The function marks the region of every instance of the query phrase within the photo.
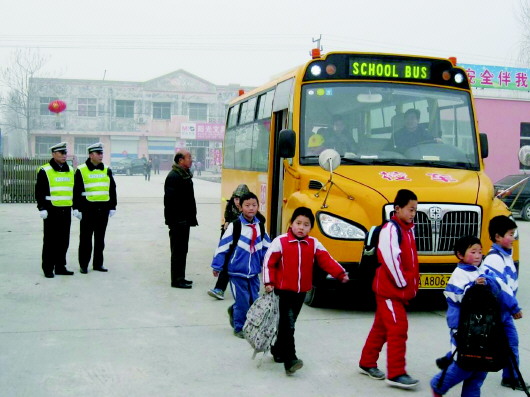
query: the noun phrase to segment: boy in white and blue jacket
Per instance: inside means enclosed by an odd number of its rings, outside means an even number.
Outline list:
[[[442,396],[451,388],[459,383],[463,382],[461,397],[480,397],[480,390],[488,372],[465,370],[459,367],[457,361],[450,360],[457,347],[457,342],[455,338],[459,323],[461,305],[464,295],[469,287],[476,283],[487,285],[498,299],[503,313],[513,310],[513,301],[502,294],[500,286],[495,278],[489,275],[484,275],[479,268],[482,260],[482,246],[480,240],[473,236],[463,236],[455,244],[455,254],[460,261],[453,272],[444,292],[448,306],[446,318],[451,338],[451,351],[443,359],[447,368],[443,381],[439,385],[443,372],[440,372],[431,379],[431,386],[435,397]]]
[[[491,219],[488,229],[490,238],[493,244],[491,249],[484,259],[480,269],[485,275],[495,277],[506,300],[510,301],[510,310],[503,314],[503,322],[509,345],[515,356],[519,365],[518,334],[513,320],[522,318],[523,314],[516,297],[518,286],[518,272],[514,264],[512,253],[513,242],[517,239],[515,238],[517,226],[515,222],[506,216],[498,216]],[[501,385],[507,387],[519,390],[523,390],[514,367],[511,363],[510,365],[503,369]],[[524,385],[528,389],[529,385]]]
[[[260,221],[256,216],[259,206],[259,201],[254,193],[250,192],[243,195],[240,199],[242,210],[237,221],[241,222],[241,233],[234,250],[227,263],[227,269],[230,280],[230,286],[235,302],[228,310],[231,323],[234,329],[234,335],[243,339],[243,328],[248,310],[252,304],[259,296],[260,282],[259,275],[262,269],[263,260],[270,243],[270,239],[266,232],[262,237],[259,225]],[[226,258],[229,253],[233,240],[234,223],[230,223],[220,241],[212,262],[213,275],[217,277],[223,268]]]

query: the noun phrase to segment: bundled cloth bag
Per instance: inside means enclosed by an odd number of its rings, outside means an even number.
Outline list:
[[[263,356],[269,351],[276,339],[279,321],[279,297],[273,292],[269,293],[265,293],[255,301],[249,309],[243,329],[245,338],[254,349],[253,360],[259,352],[264,352]],[[261,365],[261,359],[259,365]]]

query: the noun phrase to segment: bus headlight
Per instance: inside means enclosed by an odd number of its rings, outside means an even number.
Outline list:
[[[324,235],[328,237],[337,239],[356,240],[364,240],[365,236],[365,232],[358,227],[340,218],[331,215],[326,213],[318,213],[318,221],[320,228]]]
[[[454,79],[457,84],[459,84],[463,82],[464,81],[464,77],[462,73],[457,73],[456,75],[455,73]]]
[[[321,72],[322,72],[322,68],[318,65],[312,65],[310,69],[312,75],[316,77],[320,76]]]

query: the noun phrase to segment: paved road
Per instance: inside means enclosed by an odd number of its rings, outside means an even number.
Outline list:
[[[192,229],[188,277],[194,280],[193,290],[170,289],[168,235],[163,220],[162,203],[164,175],[153,175],[149,183],[140,176],[117,176],[119,203],[117,215],[109,221],[105,261],[110,273],[89,272],[86,276],[78,273],[77,254],[79,223],[73,218],[68,267],[76,272],[75,276],[45,279],[40,269],[42,224],[34,205],[0,204],[0,396],[31,396],[46,397],[75,396],[296,396],[401,396],[405,395],[430,396],[428,381],[435,372],[434,358],[445,352],[448,344],[447,330],[443,312],[415,312],[410,314],[408,372],[422,381],[418,390],[410,393],[390,388],[380,381],[371,380],[357,373],[357,360],[373,319],[373,313],[304,307],[297,323],[297,349],[306,366],[293,377],[284,376],[282,364],[275,364],[268,355],[259,369],[251,357],[251,349],[245,341],[232,336],[225,311],[232,299],[216,302],[205,293],[214,284],[209,265],[218,237],[219,216],[221,212],[219,184],[202,180],[195,181],[200,227]],[[529,314],[518,323],[522,344],[521,353],[524,372],[530,380]],[[499,387],[500,374],[490,374],[484,387],[483,396],[515,396],[521,394]],[[522,264],[520,298],[523,308],[530,308],[530,270],[526,259]],[[529,236],[530,224],[519,222],[523,236]],[[530,258],[530,247],[523,248],[523,258]],[[461,392],[455,389],[448,396],[458,396]],[[379,366],[385,367],[384,355]]]

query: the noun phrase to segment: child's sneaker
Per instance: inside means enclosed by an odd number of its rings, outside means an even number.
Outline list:
[[[234,328],[233,313],[233,305],[230,305],[227,310],[229,317],[229,322],[231,327]]]
[[[287,375],[291,375],[295,373],[295,372],[303,367],[303,361],[298,359],[295,359],[284,363],[284,367]]]
[[[391,386],[406,389],[414,388],[418,385],[419,381],[410,377],[408,374],[404,374],[390,379],[386,379],[385,382]]]
[[[381,380],[385,379],[385,373],[376,367],[369,368],[360,366],[360,373],[363,374],[368,375],[371,379]]]
[[[522,391],[527,390],[529,390],[530,386],[528,383],[525,383],[525,387],[523,387],[521,381],[518,379],[513,379],[503,378],[501,382],[501,386],[510,388],[516,390]]]
[[[211,289],[207,292],[209,296],[213,297],[219,300],[224,300],[224,291],[220,289],[216,288],[212,289]]]
[[[239,338],[244,339],[245,337],[244,332],[243,330],[239,331],[235,331],[234,329],[234,336],[235,336]]]

